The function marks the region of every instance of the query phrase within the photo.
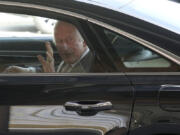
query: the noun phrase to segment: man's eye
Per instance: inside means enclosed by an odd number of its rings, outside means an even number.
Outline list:
[[[71,38],[67,38],[67,42],[69,43],[73,41],[73,38],[69,37]]]
[[[57,42],[58,44],[62,44],[63,42],[63,40],[58,40]]]

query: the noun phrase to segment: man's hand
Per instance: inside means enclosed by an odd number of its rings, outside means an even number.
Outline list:
[[[5,69],[3,73],[35,73],[36,72],[35,68],[32,67],[26,68],[21,67],[17,66],[9,66],[9,67]]]
[[[46,48],[47,52],[46,50],[46,60],[40,55],[37,56],[38,59],[42,65],[43,69],[44,72],[49,73],[55,72],[54,62],[53,51],[53,50],[50,43],[48,42],[45,43]]]

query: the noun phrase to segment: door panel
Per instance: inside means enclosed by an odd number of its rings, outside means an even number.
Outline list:
[[[0,99],[0,105],[11,105],[9,128],[10,128],[10,131],[15,131],[17,132],[22,129],[27,131],[31,130],[45,129],[50,130],[55,128],[56,130],[63,129],[92,129],[96,131],[99,131],[103,134],[122,133],[126,133],[128,129],[130,121],[131,112],[133,99],[133,91],[129,83],[129,82],[123,74],[117,75],[109,74],[105,75],[101,74],[82,75],[77,74],[73,75],[61,75],[51,76],[53,75],[45,76],[46,75],[40,76],[13,76],[1,75],[0,80],[1,80],[0,85],[1,92]],[[64,104],[69,101],[86,101],[90,102],[95,101],[108,101],[112,103],[113,107],[105,111],[100,111],[94,115],[88,116],[82,116],[78,115],[75,111],[68,111],[64,108]]]

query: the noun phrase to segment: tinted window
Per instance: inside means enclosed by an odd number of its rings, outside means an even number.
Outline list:
[[[160,71],[164,69],[167,71],[171,71],[173,70],[169,70],[173,67],[174,67],[174,64],[165,58],[156,53],[140,44],[129,39],[121,35],[115,33],[108,30],[105,30],[103,31],[109,43],[107,46],[115,60],[116,65],[120,65],[120,68],[124,68],[125,70],[132,71],[156,71],[154,70]],[[174,68],[174,71],[178,69]]]

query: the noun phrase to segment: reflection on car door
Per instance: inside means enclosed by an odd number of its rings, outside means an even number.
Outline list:
[[[9,126],[10,130],[15,131],[22,129],[26,130],[49,129],[94,129],[95,131],[99,131],[104,134],[109,133],[117,132],[121,133],[127,132],[130,120],[133,96],[133,92],[128,81],[123,74],[117,75],[110,75],[94,74],[88,75],[75,75],[37,76],[1,76],[0,78],[3,82],[3,84],[1,80],[1,98],[0,105],[16,105],[11,107],[10,119]],[[64,104],[68,102],[73,102],[77,103],[81,105],[87,105],[82,108],[77,110],[70,110],[64,108]],[[101,108],[101,106],[97,106],[98,103],[104,103],[107,102],[111,103],[114,106],[107,108]],[[72,104],[71,108],[76,107],[76,104]],[[108,107],[109,103],[103,107]],[[90,108],[95,106],[94,110]],[[90,110],[86,107],[89,106]],[[34,105],[32,106],[26,106],[28,105]],[[97,113],[92,113],[94,111]]]

